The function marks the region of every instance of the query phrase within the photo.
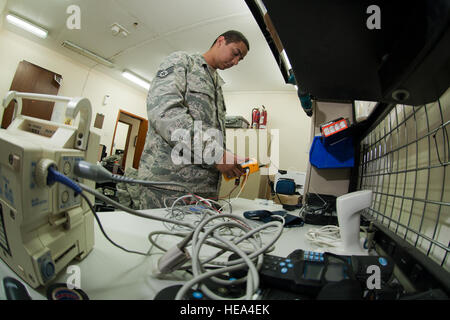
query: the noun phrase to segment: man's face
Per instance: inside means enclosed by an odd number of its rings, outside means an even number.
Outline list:
[[[222,35],[217,41],[218,41],[216,64],[218,69],[223,70],[230,68],[238,64],[246,55],[248,51],[246,45],[242,41],[238,42],[231,42],[227,44],[225,39]]]

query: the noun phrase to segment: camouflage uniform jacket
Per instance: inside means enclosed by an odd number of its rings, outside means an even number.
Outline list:
[[[175,52],[166,58],[162,63],[156,76],[153,80],[147,98],[147,110],[149,122],[149,128],[139,167],[139,179],[155,181],[172,181],[186,185],[194,193],[217,193],[220,186],[220,177],[219,172],[209,160],[205,162],[205,154],[211,154],[215,156],[216,162],[222,155],[225,142],[225,105],[221,87],[225,83],[215,70],[208,66],[203,56],[199,54],[190,55],[184,52]],[[173,134],[178,129],[185,129],[184,141],[173,141]],[[212,128],[222,136],[218,139],[208,138],[204,133]],[[180,156],[186,161],[181,163],[174,161],[173,154]],[[174,190],[181,190],[175,186],[163,186],[164,188]]]

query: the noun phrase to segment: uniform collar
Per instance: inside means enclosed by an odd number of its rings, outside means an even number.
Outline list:
[[[217,77],[218,82],[218,86],[221,87],[225,84],[225,82],[220,75],[215,69],[208,65],[205,59],[202,54],[198,53],[197,52],[194,56],[197,62],[202,65],[205,66],[207,66],[210,73],[214,78]]]

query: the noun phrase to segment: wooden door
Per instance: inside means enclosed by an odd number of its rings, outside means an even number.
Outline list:
[[[123,110],[119,110],[117,119],[110,151],[112,155],[114,143],[116,135],[117,125],[120,122],[128,122],[123,118],[121,119],[122,116],[129,117],[128,119],[132,118],[139,121],[138,133],[136,137],[130,137],[133,139],[129,139],[127,143],[127,147],[129,146],[130,143],[133,143],[134,149],[133,162],[132,167],[138,170],[140,160],[143,150],[145,143],[147,133],[148,129],[148,120]],[[129,150],[128,147],[127,149],[127,154]]]
[[[26,61],[21,61],[17,69],[10,88],[11,91],[27,92],[44,94],[57,95],[58,93],[62,76]],[[54,104],[54,102],[40,101],[25,99],[23,99],[22,115],[34,117],[46,120],[51,120]],[[12,101],[5,110],[4,113],[1,126],[3,128],[7,128],[12,121],[14,109],[14,101]]]
[[[140,159],[143,151],[146,139],[146,137],[148,129],[148,120],[142,119],[141,118],[141,123],[139,129],[138,137],[137,138],[135,152],[133,162],[133,167],[136,169],[140,168],[139,167]]]

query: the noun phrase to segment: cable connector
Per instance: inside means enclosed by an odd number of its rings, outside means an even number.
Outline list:
[[[101,183],[113,181],[113,177],[112,173],[105,169],[104,167],[87,162],[82,160],[76,162],[74,168],[74,174],[81,178],[92,180],[96,182]]]
[[[172,272],[176,270],[186,262],[191,259],[190,253],[186,250],[186,247],[192,238],[194,232],[192,232],[175,246],[170,249],[159,259],[158,264],[158,268],[160,272],[164,274]]]
[[[124,176],[117,175],[110,172],[102,166],[90,163],[86,161],[80,160],[75,163],[74,170],[74,174],[81,178],[91,180],[99,183],[110,182],[112,181],[117,182],[131,183],[135,180]]]
[[[45,187],[51,187],[54,183],[55,182],[51,175],[49,178],[49,168],[53,168],[57,170],[57,166],[55,162],[53,160],[44,158],[37,162],[35,172],[35,181],[37,185],[38,186],[42,188]]]
[[[36,184],[40,187],[49,187],[53,186],[55,182],[61,183],[67,186],[72,189],[78,194],[82,192],[82,190],[77,183],[73,181],[60,172],[59,172],[56,164],[53,160],[44,158],[37,163],[35,171],[35,180]]]
[[[54,182],[58,182],[63,184],[74,190],[76,194],[80,194],[82,191],[81,187],[75,182],[60,172],[52,166],[51,165],[48,169],[48,173],[47,182],[48,185],[52,185]]]

